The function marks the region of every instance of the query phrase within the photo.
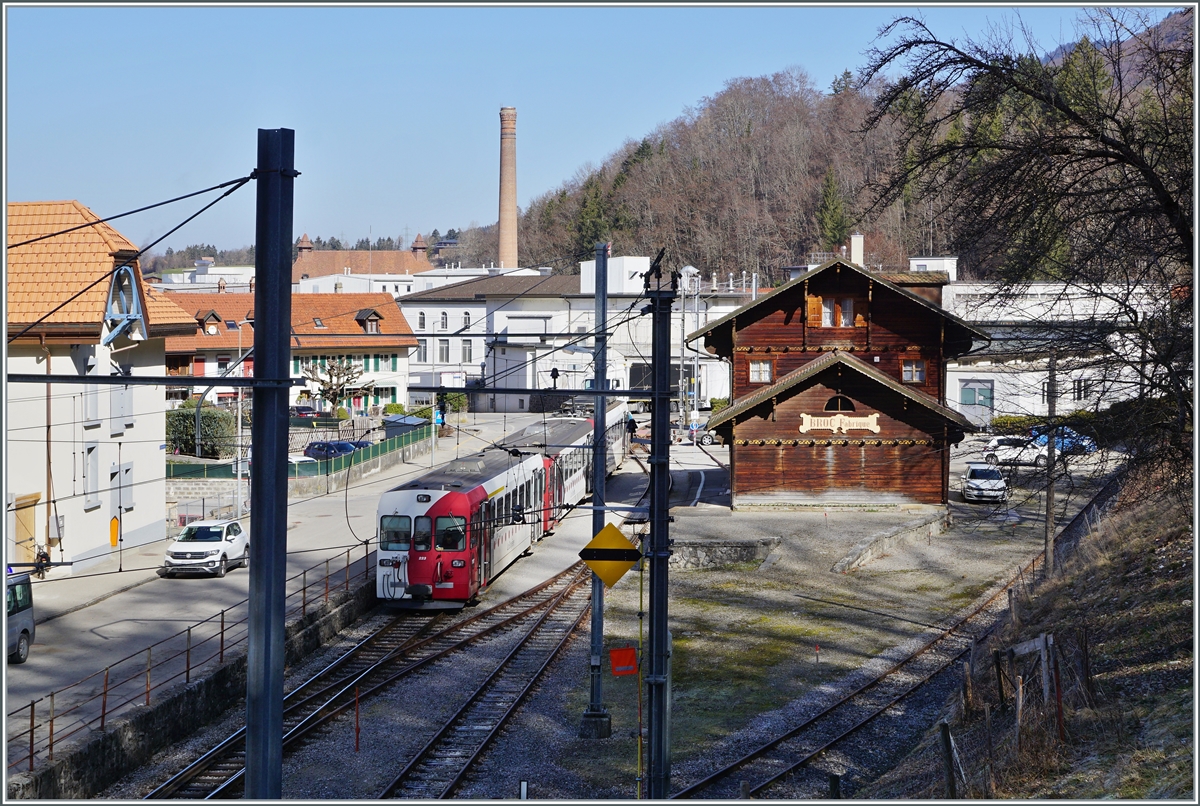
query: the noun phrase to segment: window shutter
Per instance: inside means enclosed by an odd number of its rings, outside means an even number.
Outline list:
[[[811,295],[807,299],[807,325],[810,327],[820,327],[822,320],[822,312],[823,308],[822,297]]]

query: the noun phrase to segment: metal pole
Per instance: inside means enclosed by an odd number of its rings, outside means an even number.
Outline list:
[[[1055,425],[1057,392],[1056,387],[1056,367],[1057,351],[1055,347],[1050,349],[1047,389],[1048,413],[1048,423],[1046,465],[1047,476],[1044,545],[1045,555],[1044,576],[1048,578],[1053,577],[1055,568],[1054,557],[1054,522],[1055,488],[1054,479],[1056,430]]]
[[[242,387],[238,387],[237,394],[237,410],[236,414],[237,420],[235,455],[235,506],[234,519],[240,519],[242,512],[242,417],[243,391]],[[238,322],[238,352],[240,365],[242,358],[242,322]],[[244,363],[242,371],[244,376]]]
[[[666,799],[669,793],[670,764],[668,726],[669,722],[668,681],[669,646],[667,597],[669,545],[669,403],[671,306],[676,296],[678,276],[673,274],[665,286],[659,262],[661,254],[647,277],[647,296],[651,299],[653,320],[652,361],[654,380],[652,401],[650,532],[648,556],[650,567],[649,640],[649,673],[645,678],[647,690],[649,731],[648,754],[648,795],[651,800]]]
[[[584,738],[601,739],[611,737],[611,716],[604,707],[602,676],[604,584],[594,572],[591,583],[590,699],[581,724],[580,735]],[[595,286],[594,389],[601,393],[606,387],[607,374],[606,357],[607,263],[609,244],[598,242],[595,246]],[[594,399],[594,422],[592,480],[593,495],[592,534],[598,534],[605,526],[605,492],[606,448],[605,430],[607,403],[606,397],[598,393]]]
[[[252,444],[259,449],[259,471],[251,477],[251,560],[249,590],[246,720],[246,771],[244,793],[247,799],[280,799],[282,791],[282,722],[287,505],[288,389],[284,386],[255,386],[252,397]],[[254,333],[255,380],[289,380],[291,288],[291,259],[294,177],[294,131],[289,129],[258,130],[255,306],[257,322]]]

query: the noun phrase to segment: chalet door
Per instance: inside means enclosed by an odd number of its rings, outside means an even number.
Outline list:
[[[989,380],[962,380],[960,384],[960,407],[961,413],[977,426],[987,427],[991,423],[994,408],[993,381]]]

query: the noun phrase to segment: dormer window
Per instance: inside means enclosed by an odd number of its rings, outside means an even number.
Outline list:
[[[314,317],[313,322],[315,328],[320,329],[326,329],[326,327],[323,323],[321,319]]]
[[[374,319],[369,319],[363,322],[364,326],[365,332],[369,334],[379,334],[378,320]]]
[[[363,328],[363,332],[367,334],[380,334],[379,321],[382,318],[376,309],[363,309],[358,312],[355,318]]]

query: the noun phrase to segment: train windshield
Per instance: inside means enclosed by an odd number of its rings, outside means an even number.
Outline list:
[[[461,551],[466,549],[465,518],[450,516],[442,516],[437,518],[436,525],[436,549],[450,551]]]
[[[415,520],[415,526],[413,536],[413,548],[418,551],[426,551],[430,550],[432,542],[432,519],[428,516],[418,516]]]
[[[386,551],[409,551],[412,526],[410,516],[389,515],[381,517],[380,532],[380,549]]]

